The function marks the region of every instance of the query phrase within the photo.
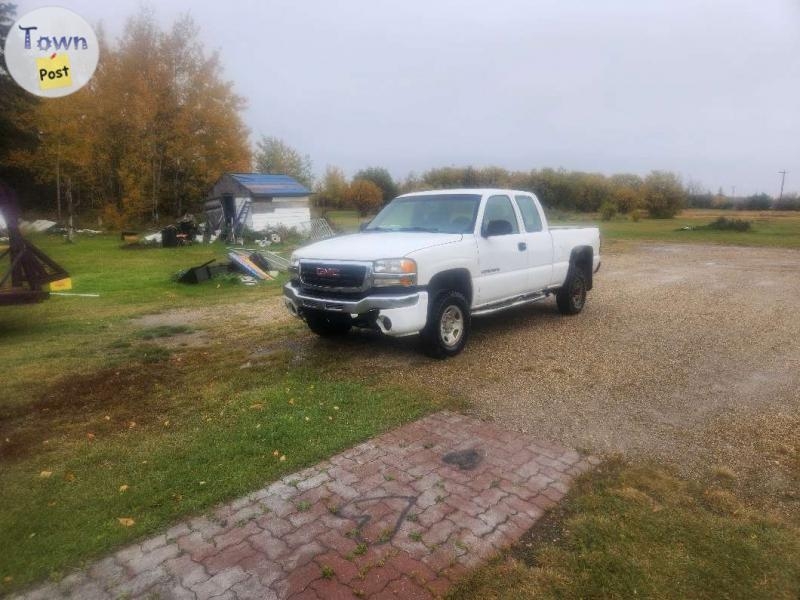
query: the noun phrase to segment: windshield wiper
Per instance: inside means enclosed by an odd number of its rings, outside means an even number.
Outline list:
[[[431,228],[415,226],[413,227],[409,227],[399,228],[395,231],[408,232],[439,232],[439,229],[435,228]]]

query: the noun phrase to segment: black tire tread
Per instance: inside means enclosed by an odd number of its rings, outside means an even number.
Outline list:
[[[428,320],[421,334],[422,347],[425,354],[433,358],[442,359],[454,356],[461,352],[465,346],[470,332],[470,317],[469,306],[464,295],[451,289],[441,293],[436,297],[429,310]],[[447,306],[454,302],[458,303],[464,317],[464,331],[459,344],[453,348],[449,348],[443,345],[439,337],[439,322],[440,316]]]

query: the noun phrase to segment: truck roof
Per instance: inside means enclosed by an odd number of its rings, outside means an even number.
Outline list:
[[[478,194],[482,195],[497,194],[517,194],[536,195],[529,191],[500,188],[456,188],[454,189],[441,189],[416,192],[410,192],[402,195],[402,197],[413,196],[433,195],[446,193],[447,194]]]

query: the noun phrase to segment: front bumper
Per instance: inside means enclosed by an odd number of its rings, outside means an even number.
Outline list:
[[[296,317],[303,318],[303,312],[307,309],[325,311],[349,316],[355,320],[367,317],[372,322],[385,334],[393,336],[401,336],[417,333],[426,325],[428,306],[428,295],[425,290],[404,295],[381,296],[383,295],[368,296],[357,300],[346,300],[335,298],[327,298],[305,294],[289,282],[284,287],[283,294],[286,307]]]

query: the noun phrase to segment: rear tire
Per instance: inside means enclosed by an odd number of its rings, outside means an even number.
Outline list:
[[[320,311],[307,310],[304,315],[307,324],[311,331],[320,336],[325,337],[332,337],[341,336],[347,334],[351,328],[352,324],[349,318]]]
[[[421,333],[421,338],[424,352],[432,357],[440,359],[454,356],[461,352],[465,346],[470,333],[470,313],[466,298],[460,293],[453,291],[448,291],[439,295],[435,300],[429,312],[428,320],[425,327]]]
[[[563,287],[558,290],[556,297],[558,309],[561,314],[572,315],[580,313],[585,305],[586,301],[587,287],[587,279],[581,268],[573,267]]]

